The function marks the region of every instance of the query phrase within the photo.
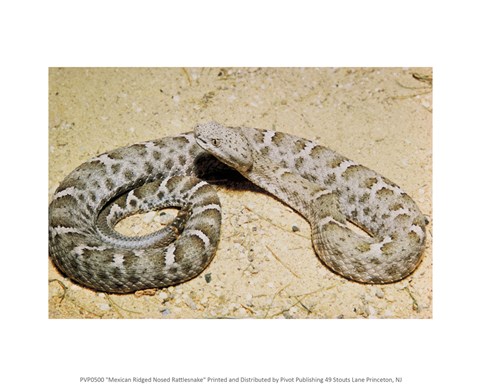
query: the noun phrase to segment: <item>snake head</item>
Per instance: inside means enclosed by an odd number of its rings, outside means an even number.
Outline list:
[[[229,166],[242,173],[248,172],[253,167],[253,157],[249,142],[238,128],[227,127],[215,122],[210,122],[203,124],[198,124],[193,131],[198,145],[206,151],[214,156],[219,160]]]

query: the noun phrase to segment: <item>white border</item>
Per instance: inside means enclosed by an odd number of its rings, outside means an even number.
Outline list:
[[[479,345],[477,285],[479,252],[473,219],[478,213],[478,187],[472,182],[478,178],[478,63],[478,11],[465,0],[439,5],[433,2],[336,1],[330,3],[309,1],[181,1],[174,2],[88,1],[78,2],[52,1],[24,1],[2,5],[2,116],[2,203],[8,207],[3,238],[2,264],[3,373],[6,382],[78,383],[81,376],[314,376],[403,376],[404,383],[471,382],[475,376],[475,351]],[[338,66],[434,66],[434,320],[347,321],[327,320],[298,321],[72,321],[48,320],[46,291],[47,239],[47,67],[58,66],[179,66],[183,65]]]

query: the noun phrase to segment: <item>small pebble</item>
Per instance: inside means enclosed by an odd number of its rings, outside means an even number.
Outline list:
[[[105,310],[106,311],[110,309],[110,305],[106,303],[102,303],[97,306],[102,310]]]
[[[161,212],[160,215],[155,216],[154,221],[162,225],[166,225],[173,221],[174,219],[174,215],[163,213],[165,212]]]
[[[147,223],[151,223],[153,220],[156,214],[156,212],[154,211],[150,211],[145,214],[143,218],[143,222]]]
[[[185,304],[193,310],[197,310],[197,308],[196,304],[191,297],[186,294],[183,297]]]
[[[431,107],[431,103],[427,100],[423,100],[421,104],[422,104],[422,106],[428,109]]]
[[[393,317],[394,315],[394,313],[390,310],[387,309],[384,313],[383,316],[386,317]]]
[[[163,291],[162,291],[158,293],[158,297],[162,300],[166,300],[169,296],[167,292]]]
[[[297,307],[293,307],[289,309],[289,314],[293,316],[294,315],[298,312],[298,308]]]
[[[206,275],[205,273],[205,281],[208,283],[212,282],[211,281],[211,273],[207,273]]]

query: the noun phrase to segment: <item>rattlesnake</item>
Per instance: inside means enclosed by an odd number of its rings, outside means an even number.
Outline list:
[[[54,195],[49,208],[49,251],[54,264],[71,279],[87,287],[100,291],[124,293],[155,287],[164,287],[180,283],[195,277],[205,269],[215,253],[220,236],[221,214],[220,202],[214,188],[203,179],[205,174],[212,170],[233,168],[245,177],[291,207],[307,219],[311,226],[313,246],[318,256],[330,269],[347,278],[361,283],[386,283],[398,281],[412,273],[420,262],[426,236],[425,227],[427,221],[413,200],[398,186],[377,173],[311,141],[280,132],[247,128],[232,128],[211,122],[195,126],[194,132],[133,145],[102,154],[81,165],[63,180]],[[126,237],[112,229],[118,221],[131,213],[176,206],[180,210],[175,220],[160,231],[141,237]],[[367,232],[370,236],[357,234],[347,227],[348,220]]]

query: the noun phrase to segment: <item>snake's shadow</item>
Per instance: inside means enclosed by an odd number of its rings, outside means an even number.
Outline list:
[[[264,193],[274,197],[261,188],[257,186],[243,176],[237,171],[221,162],[213,156],[207,153],[203,153],[195,159],[193,167],[193,174],[197,177],[213,185],[219,186],[234,191],[250,191]]]

